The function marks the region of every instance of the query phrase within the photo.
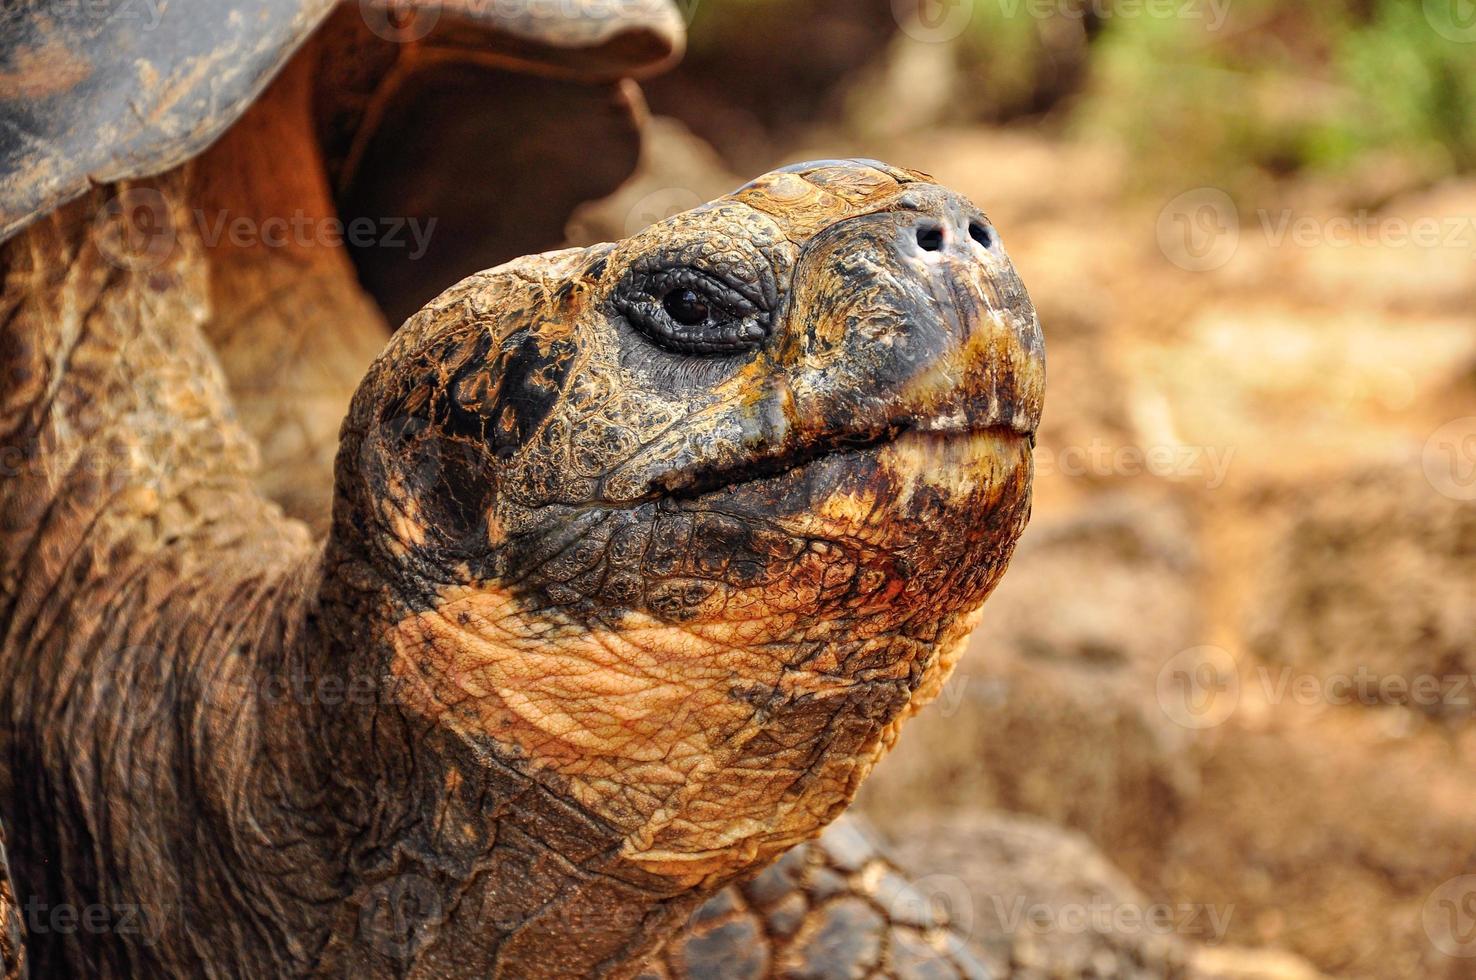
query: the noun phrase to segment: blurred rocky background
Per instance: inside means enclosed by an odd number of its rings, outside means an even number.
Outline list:
[[[1048,341],[1050,379],[1033,522],[954,680],[867,785],[860,808],[888,837],[920,889],[949,908],[1001,977],[1476,978],[1476,173],[1476,5],[1467,0],[868,0],[703,0],[691,3],[691,51],[678,71],[646,83],[652,135],[640,176],[616,196],[577,215],[569,234],[580,241],[620,237],[779,164],[812,157],[869,156],[930,172],[988,210],[1037,303]]]

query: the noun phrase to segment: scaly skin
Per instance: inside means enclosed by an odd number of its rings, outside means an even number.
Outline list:
[[[0,663],[0,789],[18,894],[26,901],[141,910],[145,926],[98,935],[31,930],[33,968],[96,975],[630,976],[718,888],[757,871],[838,816],[904,719],[936,693],[1029,514],[1030,448],[1044,384],[1039,328],[1020,282],[974,207],[913,172],[845,161],[774,174],[621,243],[523,259],[456,284],[404,325],[364,379],[342,430],[331,533],[320,544],[256,495],[251,441],[240,431],[200,325],[210,317],[210,267],[188,232],[160,266],[136,270],[108,263],[86,200],[42,221],[5,249],[2,438],[22,453],[0,496],[4,645]],[[683,288],[711,315],[690,327],[660,311]],[[386,913],[407,899],[435,913],[407,933]],[[187,206],[189,168],[157,182],[166,200]]]

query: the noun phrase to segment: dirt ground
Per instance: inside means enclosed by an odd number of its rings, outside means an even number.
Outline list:
[[[1038,306],[1047,338],[1050,376],[1033,521],[956,677],[865,787],[860,805],[934,894],[968,917],[970,934],[1005,976],[1476,977],[1476,811],[1476,679],[1476,242],[1453,231],[1476,214],[1476,181],[1393,198],[1372,215],[1348,214],[1336,193],[1313,187],[1250,213],[1214,190],[1177,189],[1160,200],[1126,193],[1127,167],[1120,153],[1028,130],[971,130],[859,141],[822,138],[786,149],[772,163],[858,153],[921,169],[976,200],[991,216]],[[717,154],[672,120],[656,119],[643,176],[615,198],[575,218],[575,238],[619,237],[737,183]],[[1448,232],[1413,244],[1393,232],[1433,220]],[[1121,919],[1158,914],[1152,927]]]

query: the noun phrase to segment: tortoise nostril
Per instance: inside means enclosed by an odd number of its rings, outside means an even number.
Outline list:
[[[918,228],[916,235],[917,244],[925,251],[941,251],[944,243],[944,236],[941,228],[936,225],[925,225]]]
[[[980,245],[985,248],[991,247],[994,242],[993,234],[990,229],[976,222],[972,222],[969,226],[969,233],[971,238]]]

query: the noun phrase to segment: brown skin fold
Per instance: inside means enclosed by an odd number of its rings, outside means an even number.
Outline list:
[[[95,195],[42,220],[4,249],[1,434],[12,473],[0,489],[0,712],[0,794],[17,893],[45,903],[109,909],[113,926],[97,935],[33,930],[28,943],[36,975],[630,976],[722,886],[751,876],[836,818],[908,716],[936,694],[1029,515],[1030,451],[1044,384],[1039,323],[983,213],[922,175],[868,162],[830,161],[768,175],[732,195],[615,244],[525,258],[459,282],[409,320],[364,378],[342,429],[331,532],[319,542],[257,494],[254,445],[235,419],[225,381],[202,332],[218,282],[188,221],[170,252],[141,268],[118,260]],[[197,177],[188,166],[148,185],[175,212],[189,207]]]

